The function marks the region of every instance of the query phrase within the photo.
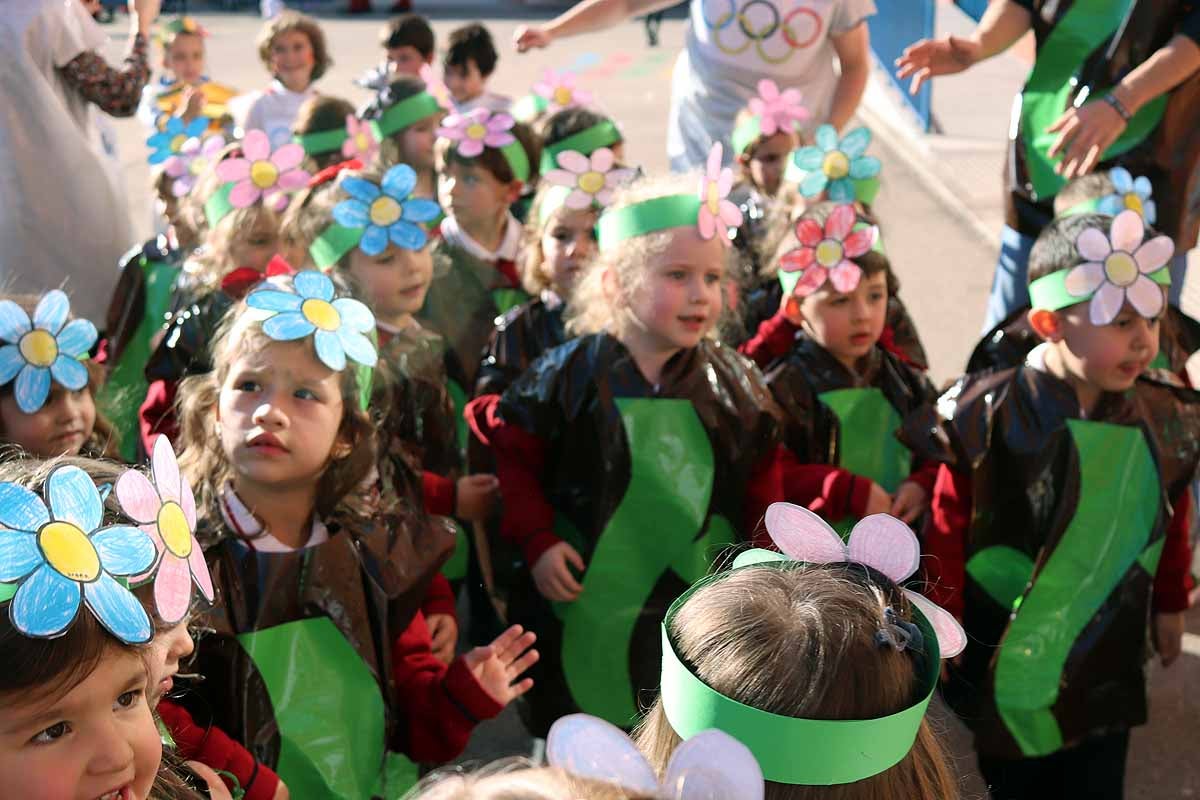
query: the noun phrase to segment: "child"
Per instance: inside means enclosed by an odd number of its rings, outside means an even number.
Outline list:
[[[19,297],[0,299],[0,409],[0,440],[38,458],[83,454],[94,457],[117,457],[113,429],[96,408],[94,397],[101,384],[102,369],[90,362],[90,351],[98,338],[94,324],[84,319],[70,319],[69,298],[62,292],[54,289],[35,302],[33,298]]]
[[[737,556],[732,569],[706,577],[673,603],[663,624],[662,693],[636,735],[639,747],[660,773],[668,770],[668,759],[683,752],[680,742],[710,727],[725,731],[750,749],[766,777],[766,799],[819,798],[909,800],[956,800],[959,784],[924,712],[937,686],[941,659],[954,657],[965,646],[965,634],[950,614],[900,585],[916,571],[919,558],[918,540],[904,524],[885,515],[871,516],[852,531],[848,547],[819,517],[800,507],[776,502],[766,513],[767,530],[782,553],[756,549]]]
[[[217,723],[278,772],[296,797],[394,795],[416,780],[415,767],[386,752],[389,746],[419,761],[440,762],[457,756],[476,721],[493,716],[531,685],[519,677],[537,658],[532,634],[513,627],[488,647],[472,650],[448,667],[434,658],[424,618],[409,603],[408,591],[428,580],[426,565],[407,560],[405,533],[364,494],[364,483],[376,465],[374,427],[361,405],[360,367],[374,367],[377,354],[367,335],[376,325],[371,312],[356,300],[335,297],[333,282],[319,272],[277,277],[233,308],[212,344],[213,372],[189,379],[182,388],[183,474],[198,488],[200,539],[225,607],[214,609],[205,621],[215,631],[204,639],[196,667],[207,679],[198,692]]]
[[[893,494],[891,513],[912,524],[926,510],[937,470],[935,461],[918,469],[910,453],[894,438],[906,415],[936,397],[936,391],[922,370],[912,367],[880,344],[894,281],[875,226],[857,215],[853,206],[822,204],[805,213],[796,227],[797,247],[780,257],[779,279],[785,290],[782,313],[795,333],[785,355],[769,364],[761,351],[773,349],[758,336],[741,351],[763,366],[773,395],[784,411],[786,445],[804,462],[837,464]],[[812,498],[792,498],[807,506]],[[847,531],[853,520],[838,524]]]
[[[1156,355],[1173,245],[1168,237],[1154,235],[1134,210],[1111,217],[1088,213],[1059,218],[1045,228],[1030,254],[1031,325],[1044,341],[1018,367],[966,376],[930,406],[907,419],[902,439],[918,456],[943,461],[932,500],[931,525],[925,537],[931,593],[963,620],[972,638],[959,666],[952,665],[945,695],[973,730],[981,770],[996,800],[1027,797],[1046,791],[1100,798],[1121,798],[1129,729],[1146,721],[1144,661],[1147,622],[1153,617],[1154,641],[1164,666],[1179,656],[1188,589],[1187,488],[1197,469],[1200,398],[1189,390],[1143,374]]]
[[[348,158],[359,156],[359,152],[347,152],[358,148],[359,141],[347,144],[351,129],[358,134],[358,121],[355,117],[354,107],[345,99],[324,95],[314,95],[303,102],[297,112],[294,124],[292,141],[302,146],[309,159],[310,171],[315,173]],[[363,149],[370,152],[369,142]]]
[[[302,269],[316,267],[316,262],[310,250],[314,242],[330,225],[330,212],[332,205],[328,198],[335,189],[335,181],[343,171],[363,169],[363,162],[356,159],[349,159],[325,167],[310,178],[308,186],[295,195],[280,220],[280,255],[286,263]]]
[[[408,13],[393,18],[380,30],[380,45],[385,51],[388,71],[396,75],[419,76],[422,66],[432,64],[436,48],[435,35],[428,21],[420,14]]]
[[[160,28],[158,39],[163,49],[163,74],[158,81],[144,87],[137,114],[138,118],[153,132],[162,130],[168,117],[179,117],[186,123],[200,117],[209,119],[209,130],[214,133],[222,132],[229,122],[228,101],[237,93],[233,89],[210,80],[205,74],[205,50],[204,39],[209,33],[192,18],[184,16],[168,22]]]
[[[328,53],[323,31],[315,20],[308,16],[294,11],[285,11],[269,21],[257,38],[259,58],[272,77],[272,83],[266,90],[252,92],[239,98],[237,105],[241,113],[235,115],[240,131],[259,130],[265,131],[272,146],[277,147],[291,140],[294,120],[302,103],[316,94],[313,84],[334,64]]]
[[[435,168],[435,145],[438,127],[445,115],[441,106],[420,79],[402,76],[391,80],[362,112],[362,119],[369,120],[372,137],[378,144],[381,159],[388,164],[398,163],[407,164],[416,172],[418,181],[413,191],[417,197],[435,197],[437,192],[437,182]]]
[[[542,736],[555,718],[579,709],[625,727],[634,724],[641,693],[656,687],[659,658],[657,628],[671,599],[705,572],[720,549],[750,536],[742,520],[754,519],[770,499],[826,481],[838,488],[831,514],[862,507],[869,498],[844,471],[827,466],[801,467],[777,445],[777,411],[759,372],[740,355],[708,338],[722,307],[729,227],[737,221],[736,208],[721,196],[733,179],[716,149],[698,195],[693,177],[641,181],[618,195],[598,223],[600,259],[573,293],[571,329],[580,336],[544,354],[502,396],[492,442],[505,503],[501,534],[523,553],[525,574],[512,590],[509,617],[538,627],[547,656],[524,714],[531,731]]]
[[[493,73],[499,58],[491,34],[482,24],[472,23],[458,28],[451,32],[443,61],[443,79],[450,94],[454,113],[461,115],[478,108],[483,108],[493,112],[507,112],[512,104],[511,98],[489,92],[486,88],[487,81]]]
[[[581,107],[571,107],[553,113],[540,123],[537,132],[542,145],[541,165],[540,172],[546,174],[559,167],[557,159],[560,153],[573,150],[587,157],[599,148],[609,148],[617,162],[625,162],[624,141],[621,131],[612,119],[592,109]]]

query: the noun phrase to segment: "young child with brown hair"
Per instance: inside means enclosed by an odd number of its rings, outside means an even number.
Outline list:
[[[306,15],[290,10],[281,13],[269,21],[260,32],[256,41],[259,59],[272,77],[272,83],[264,90],[251,92],[236,99],[235,121],[240,132],[256,129],[266,132],[271,144],[276,147],[291,140],[293,124],[301,104],[316,94],[313,84],[333,65],[323,32],[316,20]]]

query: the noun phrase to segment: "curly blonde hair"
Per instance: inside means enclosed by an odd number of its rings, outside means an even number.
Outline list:
[[[455,768],[433,772],[405,796],[403,800],[558,800],[562,798],[576,798],[580,800],[651,800],[644,795],[631,794],[612,784],[598,781],[577,778],[558,768],[539,767],[526,758],[501,759],[469,774]]]
[[[310,80],[314,82],[324,75],[334,63],[329,53],[324,33],[315,19],[307,15],[291,10],[286,10],[268,22],[258,34],[256,45],[261,62],[269,72],[271,68],[271,47],[276,37],[284,33],[295,31],[305,34],[309,39],[313,54],[314,64]]]

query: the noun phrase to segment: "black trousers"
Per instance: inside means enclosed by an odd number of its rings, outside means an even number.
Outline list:
[[[978,758],[980,770],[990,789],[992,800],[1060,800],[1064,798],[1087,798],[1091,800],[1123,800],[1129,733],[1125,731],[1087,740],[1076,746],[1045,757],[1010,760],[990,758],[981,754]]]

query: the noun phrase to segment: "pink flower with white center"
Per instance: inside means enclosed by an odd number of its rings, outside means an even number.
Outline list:
[[[776,84],[767,78],[758,83],[758,96],[749,101],[749,111],[759,118],[762,136],[771,136],[778,132],[791,132],[797,124],[809,118],[810,114],[801,103],[801,94],[799,90],[792,88],[780,92]]]
[[[439,78],[430,64],[423,64],[419,71],[419,76],[426,86],[426,90],[438,103],[443,109],[448,110],[452,108],[449,92],[443,81]]]
[[[576,151],[565,151],[558,154],[556,160],[560,168],[548,171],[543,177],[551,184],[572,189],[564,203],[569,209],[581,210],[590,207],[593,203],[602,209],[611,203],[614,190],[634,177],[636,173],[634,169],[614,168],[615,156],[609,148],[599,148],[588,157]]]
[[[186,479],[181,475],[171,443],[166,436],[159,436],[154,445],[152,459],[153,483],[138,470],[130,469],[123,473],[117,481],[114,489],[123,513],[153,540],[159,555],[154,581],[154,596],[158,615],[166,624],[175,624],[185,618],[191,604],[193,582],[208,603],[214,600],[214,591],[210,573],[201,548],[195,537],[196,511],[194,496]]]
[[[1076,240],[1076,247],[1081,257],[1087,260],[1072,269],[1066,276],[1065,287],[1069,294],[1083,298],[1092,295],[1089,311],[1091,323],[1098,326],[1110,324],[1117,316],[1126,301],[1144,318],[1152,319],[1162,311],[1164,300],[1163,287],[1148,276],[1166,267],[1174,252],[1174,242],[1167,236],[1161,235],[1143,243],[1145,229],[1143,220],[1136,210],[1128,209],[1115,216],[1108,235],[1098,228],[1090,228],[1082,232]]]
[[[268,135],[260,130],[249,130],[242,141],[243,157],[227,159],[217,165],[216,172],[223,182],[235,184],[229,196],[229,202],[235,208],[245,208],[262,199],[263,203],[277,211],[285,209],[288,202],[286,194],[306,187],[310,174],[299,167],[306,154],[301,145],[292,142],[282,145],[272,152]]]
[[[705,175],[701,177],[699,189],[700,206],[698,218],[698,227],[700,235],[703,239],[711,239],[717,232],[719,222],[722,234],[719,238],[722,244],[727,247],[731,245],[728,229],[737,227],[743,222],[741,210],[727,198],[733,182],[732,170],[721,166],[723,149],[722,144],[717,141],[710,151],[707,162]]]
[[[179,153],[170,157],[165,164],[165,174],[175,179],[171,184],[172,193],[176,198],[188,194],[200,175],[212,166],[217,154],[225,145],[225,138],[218,134],[202,139],[195,137],[189,138],[181,147]]]
[[[547,69],[544,74],[542,80],[534,84],[532,88],[534,93],[549,102],[548,112],[552,113],[568,108],[586,105],[592,101],[593,97],[591,93],[578,87],[576,76],[568,72],[559,72]]]
[[[473,158],[480,155],[486,147],[499,148],[517,141],[511,131],[515,123],[509,114],[501,112],[494,113],[485,108],[477,108],[461,115],[450,115],[445,118],[442,126],[437,129],[437,135],[457,142],[457,152],[465,158]]]
[[[358,119],[354,114],[347,114],[346,119],[346,126],[347,138],[342,147],[342,155],[347,159],[357,158],[365,164],[374,160],[378,152],[379,145],[368,122]]]
[[[862,269],[850,260],[868,252],[875,243],[878,235],[878,227],[871,225],[854,230],[857,215],[853,205],[845,204],[834,207],[826,220],[824,228],[814,220],[805,218],[797,222],[795,232],[801,247],[789,251],[780,260],[781,269],[788,272],[802,271],[801,276],[794,289],[794,295],[804,297],[820,289],[828,279],[836,290],[844,293],[852,291],[858,286],[862,275]]]

